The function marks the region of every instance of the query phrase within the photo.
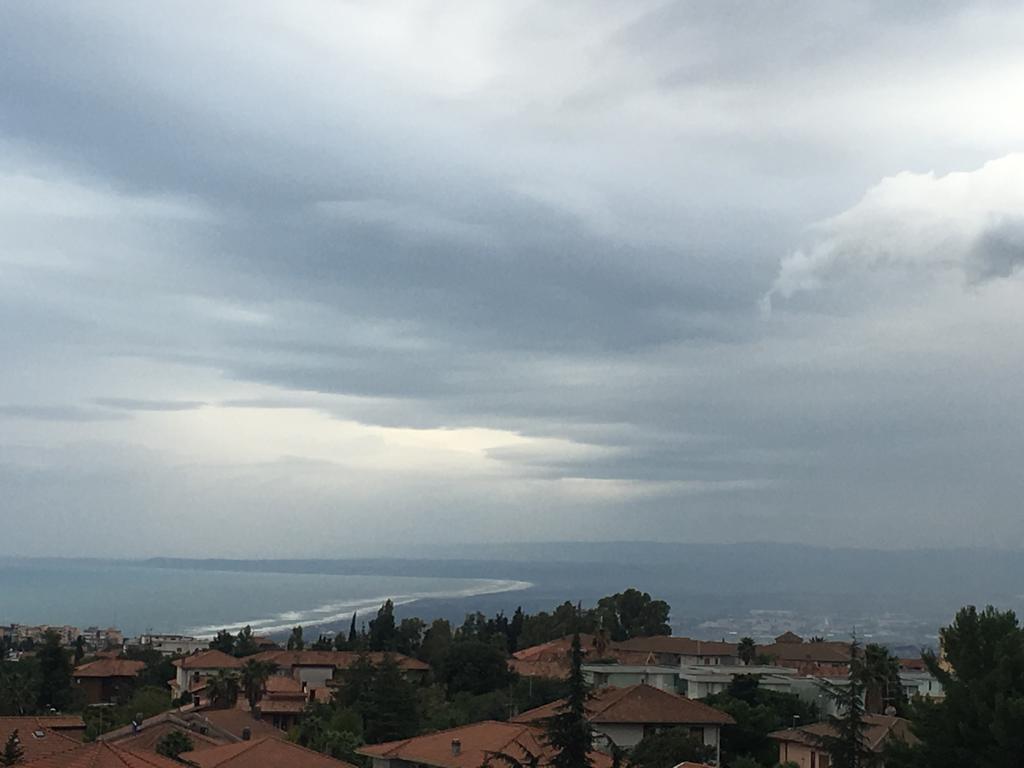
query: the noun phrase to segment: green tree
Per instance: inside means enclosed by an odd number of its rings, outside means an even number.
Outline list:
[[[302,651],[305,647],[303,636],[303,630],[302,626],[295,626],[292,630],[286,645],[287,650],[294,651]]]
[[[39,698],[39,677],[37,664],[28,661],[8,662],[0,659],[0,715],[12,715],[16,716],[30,714],[35,711]]]
[[[647,736],[631,751],[628,762],[635,768],[672,768],[681,762],[688,761],[702,764],[715,758],[715,750],[706,746],[696,738],[690,734],[689,729],[684,727],[676,727]]]
[[[18,729],[14,729],[9,735],[5,743],[3,751],[0,755],[0,766],[8,767],[17,765],[23,762],[24,752],[20,741]]]
[[[395,651],[398,637],[394,614],[394,604],[388,598],[378,611],[376,618],[370,621],[369,628],[369,650],[374,651]]]
[[[362,745],[362,718],[355,710],[344,708],[339,709],[326,704],[314,704],[306,715],[289,733],[289,740],[325,755],[357,765],[363,764],[362,758],[356,754],[356,749]]]
[[[602,623],[610,632],[613,640],[620,641],[635,637],[662,635],[670,635],[671,628],[668,622],[670,609],[665,601],[653,599],[649,593],[630,588],[621,593],[599,599],[597,613]]]
[[[724,765],[731,765],[742,756],[749,756],[766,765],[773,764],[776,758],[777,744],[769,738],[769,733],[789,726],[797,719],[804,724],[818,721],[818,713],[815,706],[803,701],[797,695],[762,689],[759,684],[759,677],[752,675],[743,675],[735,678],[726,691],[707,697],[706,703],[732,716],[736,723],[724,726],[721,732],[721,758]]]
[[[418,657],[431,666],[436,679],[443,679],[445,662],[452,643],[452,632],[450,622],[445,619],[435,619],[425,633]]]
[[[376,673],[376,667],[365,652],[360,652],[351,665],[341,673],[341,684],[336,690],[333,697],[336,705],[340,707],[352,707],[361,712],[367,709],[370,696]]]
[[[746,665],[750,665],[755,661],[757,654],[756,645],[752,637],[742,637],[737,647],[737,654],[741,662]]]
[[[573,636],[570,657],[571,666],[567,684],[567,695],[553,716],[546,720],[544,725],[547,742],[554,752],[549,764],[553,768],[590,768],[592,761],[590,756],[593,746],[593,732],[587,716],[586,706],[590,695],[582,672],[583,654],[578,631]]]
[[[40,676],[38,706],[44,710],[49,709],[62,710],[70,703],[72,696],[71,682],[72,667],[68,652],[61,645],[60,635],[50,629],[45,635],[43,643],[36,656]]]
[[[237,701],[239,693],[239,677],[235,674],[221,670],[210,677],[207,682],[207,696],[212,706],[222,708],[232,707]]]
[[[363,710],[364,724],[364,734],[368,743],[377,743],[407,738],[417,734],[419,730],[419,716],[415,686],[407,679],[393,657],[388,654],[376,668],[369,695]]]
[[[311,649],[317,651],[330,651],[333,647],[333,642],[329,635],[320,634],[315,642],[311,645]]]
[[[443,672],[443,677],[449,696],[462,692],[480,694],[507,687],[515,678],[515,674],[509,669],[507,659],[503,651],[496,646],[480,640],[459,640],[452,643],[445,657]]]
[[[923,655],[927,667],[943,686],[944,699],[936,703],[921,701],[915,706],[914,731],[922,742],[912,750],[915,764],[932,768],[1018,768],[1024,761],[1024,636],[1014,612],[997,610],[990,606],[981,611],[969,605],[959,611],[951,625],[941,630],[940,638],[945,664],[929,651]]]
[[[85,643],[84,639],[80,634],[76,638],[74,645],[74,658],[73,660],[75,665],[79,665],[82,661],[85,655]]]
[[[194,745],[189,735],[182,731],[174,730],[164,735],[157,741],[155,749],[158,754],[177,760],[182,753],[194,750]]]
[[[259,652],[259,646],[250,625],[246,625],[238,634],[235,640],[233,653],[237,657],[244,657],[253,655]]]
[[[241,688],[250,708],[253,712],[265,693],[268,679],[277,669],[277,664],[273,662],[250,659],[244,663],[241,671],[240,682]]]
[[[227,629],[221,629],[209,643],[210,649],[218,650],[229,655],[234,653],[235,647],[235,638]]]
[[[821,747],[829,754],[831,768],[866,768],[877,764],[878,756],[870,749],[866,735],[868,724],[865,720],[863,659],[855,637],[851,645],[851,659],[848,677],[845,685],[824,684],[824,689],[836,704],[839,713],[828,718],[832,733],[820,738]]]
[[[397,629],[396,650],[400,653],[410,656],[416,656],[419,652],[422,644],[425,626],[424,622],[415,616],[402,619]]]

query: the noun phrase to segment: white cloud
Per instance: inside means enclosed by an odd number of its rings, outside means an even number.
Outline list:
[[[1024,154],[1012,154],[990,162],[977,170],[940,175],[905,172],[882,180],[852,208],[814,227],[815,242],[783,259],[778,275],[764,302],[769,309],[774,298],[788,299],[799,293],[858,284],[873,275],[885,282],[909,277],[916,286],[950,272],[959,273],[966,282],[1011,274],[1024,260]]]

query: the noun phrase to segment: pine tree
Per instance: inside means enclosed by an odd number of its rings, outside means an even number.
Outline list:
[[[17,729],[14,729],[7,739],[2,753],[0,756],[0,765],[7,767],[17,765],[23,761],[24,750],[21,746]]]
[[[292,630],[285,649],[290,650],[300,651],[304,650],[305,645],[303,637],[303,630],[302,626],[295,626]]]
[[[877,757],[869,748],[866,733],[869,726],[865,721],[864,686],[865,673],[858,643],[854,637],[850,647],[851,657],[848,677],[846,686],[826,685],[826,692],[836,704],[839,713],[828,718],[833,733],[820,739],[822,748],[830,755],[830,768],[868,768],[877,764]]]
[[[546,740],[554,753],[550,761],[551,768],[590,768],[592,764],[590,753],[593,747],[593,732],[587,716],[586,705],[589,698],[589,690],[582,673],[583,654],[578,630],[574,635],[571,647],[571,669],[567,684],[568,693],[564,701],[555,714],[545,722]]]

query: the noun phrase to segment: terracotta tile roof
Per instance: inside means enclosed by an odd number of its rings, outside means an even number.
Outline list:
[[[115,658],[102,658],[75,668],[72,677],[79,678],[136,677],[146,666],[144,662]]]
[[[573,636],[569,635],[544,643],[518,650],[513,654],[513,658],[526,661],[540,661],[545,660],[549,661],[555,658],[564,658],[570,653]],[[595,636],[587,634],[580,634],[581,647],[585,653],[592,648]]]
[[[355,768],[350,764],[321,754],[289,742],[276,739],[263,738],[205,750],[182,753],[181,758],[201,768]]]
[[[82,717],[77,715],[43,715],[32,718],[42,726],[63,732],[70,730],[84,730],[86,726]]]
[[[401,760],[435,768],[480,768],[493,753],[504,753],[522,759],[529,752],[542,757],[542,762],[546,762],[552,751],[545,744],[542,729],[528,724],[493,721],[484,721],[404,740],[365,746],[357,750],[359,754],[370,757]],[[591,754],[594,768],[610,768],[611,758],[595,751]],[[453,746],[457,741],[458,749]]]
[[[191,713],[198,718],[200,722],[205,722],[222,731],[228,733],[237,739],[241,739],[245,729],[249,729],[252,738],[270,737],[280,739],[287,739],[287,734],[271,725],[260,720],[256,720],[248,710],[245,702],[240,699],[237,707],[220,709],[212,708],[204,709]]]
[[[182,768],[180,763],[156,754],[133,752],[105,742],[98,741],[87,744],[77,744],[74,749],[38,759],[26,761],[20,768]]]
[[[617,650],[673,654],[692,656],[735,656],[737,652],[737,645],[732,643],[699,640],[686,637],[664,636],[652,636],[635,638],[613,644],[613,648]]]
[[[705,704],[644,684],[621,688],[607,687],[596,691],[586,705],[589,721],[595,724],[647,724],[670,725],[715,724],[722,725],[735,723],[731,716]],[[562,699],[525,712],[513,718],[513,722],[537,722],[553,716],[563,704]]]
[[[785,641],[763,646],[758,646],[757,651],[777,661],[830,663],[835,664],[848,664],[850,660],[850,644],[843,642],[793,642]]]
[[[272,662],[285,669],[304,666],[329,667],[336,669],[348,669],[358,658],[360,653],[347,651],[319,651],[309,650],[297,651],[278,650],[261,652],[250,658]],[[400,654],[389,654],[404,671],[429,671],[429,665],[416,659]],[[379,665],[387,654],[378,652],[366,654],[372,663]]]
[[[18,739],[24,751],[25,761],[34,760],[73,749],[81,744],[80,740],[64,734],[44,723],[49,718],[33,717],[0,717],[0,749],[15,730],[18,730]]]
[[[130,751],[155,753],[158,742],[165,736],[174,732],[184,733],[191,741],[196,751],[234,742],[214,735],[200,733],[197,729],[190,728],[187,721],[178,717],[168,717],[157,720],[158,716],[144,721],[142,728],[136,731],[129,727],[102,736],[100,740],[115,744]]]
[[[289,676],[283,675],[271,675],[266,682],[265,690],[269,694],[282,694],[291,693],[304,694],[304,690],[301,682]]]
[[[280,738],[286,738],[285,734],[267,723],[254,719],[249,712],[245,703],[240,701],[238,706],[230,709],[194,708],[172,709],[144,720],[138,733],[129,725],[107,732],[101,736],[100,740],[120,743],[153,729],[161,728],[166,724],[170,727],[183,728],[196,737],[207,737],[218,744],[233,743],[241,740],[244,728],[249,728],[251,735],[257,738],[265,736]]]
[[[304,699],[275,699],[265,698],[258,704],[259,710],[262,714],[300,714],[306,710],[306,703]]]
[[[243,665],[243,661],[216,649],[200,651],[180,659],[173,661],[174,666],[184,669],[240,669]]]
[[[911,744],[917,741],[910,729],[910,721],[894,716],[869,714],[864,716],[864,720],[868,727],[864,732],[868,746],[874,752],[880,752],[889,738],[896,738]],[[785,729],[768,734],[773,740],[792,742],[813,746],[819,745],[821,738],[835,734],[835,730],[830,723],[823,722],[792,729]]]

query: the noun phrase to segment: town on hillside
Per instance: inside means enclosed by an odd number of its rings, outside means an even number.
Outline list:
[[[397,619],[390,599],[364,624],[353,614],[348,632],[307,637],[300,625],[278,641],[245,628],[204,638],[148,633],[127,641],[117,629],[7,626],[0,631],[0,766],[75,768],[82,766],[163,766],[283,768],[580,768],[714,766],[729,768],[838,768],[954,765],[940,758],[949,749],[950,723],[971,723],[967,709],[991,698],[993,716],[1011,718],[1006,700],[1021,701],[1020,677],[994,677],[983,662],[995,643],[1024,659],[1024,636],[1012,614],[964,608],[942,633],[942,651],[902,659],[881,645],[803,637],[788,630],[767,643],[711,641],[670,635],[669,605],[630,588],[587,608],[567,602],[548,612],[467,616],[459,627],[446,620]],[[1011,734],[989,734],[993,752],[1015,748]]]

